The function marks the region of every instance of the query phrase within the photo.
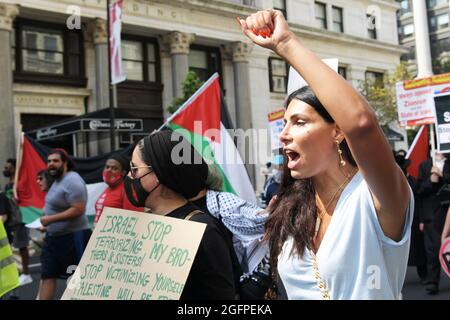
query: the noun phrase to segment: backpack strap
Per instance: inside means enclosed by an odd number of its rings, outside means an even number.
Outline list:
[[[192,217],[198,214],[202,214],[203,212],[199,210],[195,210],[191,212],[183,219],[186,220],[191,220]]]

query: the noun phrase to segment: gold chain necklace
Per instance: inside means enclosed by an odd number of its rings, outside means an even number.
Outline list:
[[[326,206],[324,206],[322,201],[318,196],[316,193],[316,201],[318,208],[321,207],[316,219],[315,235],[316,237],[319,230],[322,221],[322,217],[328,212],[328,209],[331,204],[335,199],[342,191],[346,185],[356,173],[357,169],[355,171],[348,175],[342,184],[340,185],[331,198],[328,202]]]

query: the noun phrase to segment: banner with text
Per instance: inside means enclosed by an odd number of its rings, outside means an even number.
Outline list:
[[[62,300],[178,300],[182,292],[205,229],[206,225],[201,223],[167,217],[107,207],[104,211],[92,235],[78,267],[69,281]]]
[[[399,121],[401,126],[410,126],[434,123],[436,119],[434,101],[434,95],[450,90],[450,73],[446,73],[430,77],[408,81],[398,82],[396,86],[396,92]]]
[[[281,141],[279,137],[284,127],[284,115],[285,111],[284,108],[282,108],[268,114],[268,118],[271,137],[271,150],[277,150],[283,147]]]
[[[450,152],[450,92],[445,94],[436,96],[434,100],[436,119],[436,126],[438,147],[438,151],[442,153]]]

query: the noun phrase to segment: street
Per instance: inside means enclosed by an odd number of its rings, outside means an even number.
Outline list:
[[[425,290],[423,285],[421,284],[416,272],[415,267],[408,267],[407,273],[403,290],[403,300],[450,300],[450,278],[443,273],[441,275],[440,292],[436,295],[428,295]],[[40,262],[39,258],[40,252],[39,247],[34,242],[31,246],[30,255],[30,271],[34,281],[30,284],[18,288],[13,292],[8,293],[4,298],[7,299],[15,295],[19,300],[31,300],[35,299],[38,291],[40,275]],[[60,299],[63,294],[66,284],[66,280],[57,280],[57,290],[55,299]],[[35,232],[31,234],[34,240],[38,240],[42,236]],[[15,257],[17,262],[21,261],[16,251]]]

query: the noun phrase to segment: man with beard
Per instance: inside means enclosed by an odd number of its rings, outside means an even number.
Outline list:
[[[46,300],[53,299],[56,287],[56,279],[70,276],[68,268],[72,266],[78,265],[89,238],[91,232],[88,226],[88,221],[85,213],[85,209],[87,200],[87,191],[86,184],[78,173],[74,172],[74,166],[72,161],[66,151],[62,149],[54,149],[49,154],[47,160],[47,168],[54,181],[45,198],[45,204],[41,221],[42,225],[47,227],[47,232],[44,245],[42,249],[41,259],[42,269],[40,286],[38,296],[38,300]]]
[[[19,209],[13,197],[13,191],[16,166],[16,159],[11,158],[6,161],[3,172],[4,177],[8,178],[8,182],[5,186],[4,192],[0,193],[0,215],[4,216],[5,224],[5,228],[7,232],[9,240],[13,247],[19,249],[22,265],[22,273],[19,278],[19,286],[30,284],[33,280],[29,273],[29,252],[28,247],[30,238],[28,228],[26,228],[24,223],[22,223]]]

